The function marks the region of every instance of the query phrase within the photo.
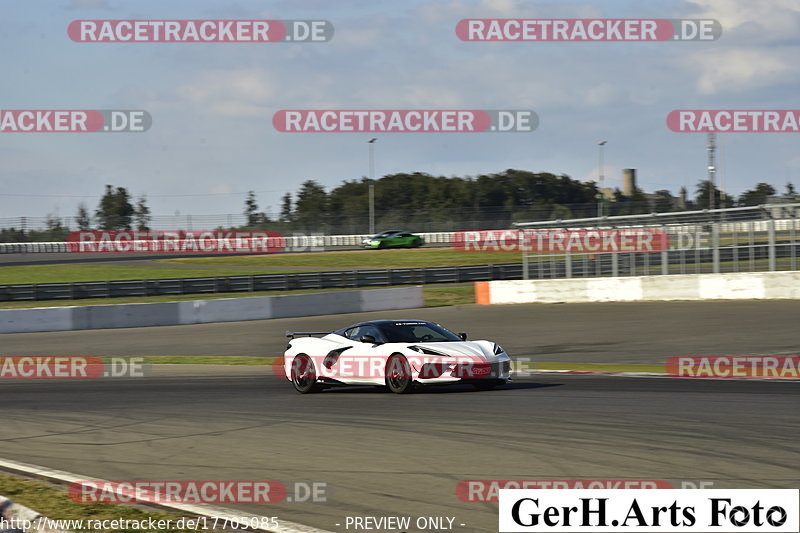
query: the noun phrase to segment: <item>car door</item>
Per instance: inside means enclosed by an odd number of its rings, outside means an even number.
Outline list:
[[[351,342],[353,347],[342,354],[339,366],[339,373],[347,383],[360,383],[383,384],[384,378],[385,357],[381,355],[379,348],[385,340],[379,328],[372,325],[360,325],[346,330],[345,335]],[[366,335],[372,336],[376,341],[375,343],[367,342],[361,342],[361,338]]]
[[[398,233],[395,237],[395,246],[400,247],[405,247],[409,246],[411,234],[404,232],[402,233]]]

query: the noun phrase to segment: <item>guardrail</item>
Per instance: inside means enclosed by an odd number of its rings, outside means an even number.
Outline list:
[[[416,285],[524,279],[525,263],[504,263],[466,266],[333,271],[192,278],[0,285],[0,301],[32,301],[101,298],[255,292],[260,291],[287,291],[309,289],[363,288],[402,285]],[[714,251],[710,249],[674,249],[666,253],[645,254],[639,253],[600,254],[594,257],[544,256],[538,261],[527,261],[528,279],[545,279],[579,277],[630,276],[657,274],[696,274],[713,272]],[[728,264],[747,264],[750,271],[770,270],[768,262],[771,256],[780,270],[797,270],[800,265],[800,242],[777,244],[771,251],[767,244],[741,248],[724,248],[718,251],[719,261]]]
[[[320,251],[339,248],[361,248],[362,240],[370,236],[365,234],[357,235],[293,235],[284,237],[286,251]],[[27,242],[25,243],[0,243],[0,254],[43,253],[76,253],[72,244],[65,242]],[[416,233],[425,239],[426,244],[435,246],[450,245],[455,232],[436,232],[434,233]],[[131,256],[137,255],[131,252]]]
[[[515,279],[522,278],[522,265],[518,263],[467,266],[339,271],[196,278],[34,284],[0,285],[0,301],[28,301],[173,295],[251,292],[262,291],[286,291],[308,289],[358,288],[404,285],[415,285]]]

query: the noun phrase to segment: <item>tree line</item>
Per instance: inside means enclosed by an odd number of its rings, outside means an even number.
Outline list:
[[[581,182],[568,176],[509,169],[500,173],[470,177],[442,177],[421,173],[388,175],[374,182],[374,194],[376,229],[401,228],[413,231],[447,231],[455,229],[494,229],[508,227],[514,222],[593,217],[597,215],[600,192],[595,181]],[[245,203],[245,213],[250,227],[334,234],[365,233],[368,225],[370,179],[345,181],[328,191],[315,180],[306,180],[295,194],[286,193],[282,199],[279,213],[274,216],[259,211],[255,195],[251,190]],[[603,200],[603,214],[609,216],[668,212],[710,208],[713,194],[714,208],[762,205],[777,192],[770,184],[760,183],[736,199],[722,192],[708,180],[699,180],[692,197],[683,187],[676,199],[669,190],[660,190],[648,195],[638,187],[628,197],[616,188],[611,193],[612,198]],[[787,195],[794,197],[794,187],[787,183]]]
[[[105,191],[92,216],[83,201],[79,205],[74,220],[74,227],[71,227],[55,215],[48,215],[45,220],[45,230],[27,230],[20,228],[8,228],[0,229],[0,242],[52,242],[65,241],[70,231],[95,229],[108,230],[149,230],[151,214],[144,195],[135,200],[125,187],[115,187],[111,185],[105,185]]]
[[[508,227],[515,222],[595,217],[598,211],[599,190],[595,181],[581,182],[566,175],[510,169],[502,172],[471,177],[443,177],[418,172],[391,174],[374,181],[375,226],[378,231],[385,229],[405,229],[419,232],[470,229],[498,229]],[[370,180],[365,179],[347,180],[328,190],[313,179],[305,181],[295,193],[285,193],[277,213],[260,210],[254,191],[247,192],[243,208],[246,222],[243,226],[215,229],[269,229],[288,234],[292,232],[335,234],[365,234],[369,227],[369,198]],[[49,215],[44,230],[0,229],[0,242],[63,241],[71,230],[149,230],[152,217],[144,195],[135,200],[125,187],[106,185],[105,191],[92,215],[83,203],[78,208],[73,227],[67,227],[60,218]],[[683,203],[665,189],[649,195],[637,187],[629,197],[617,189],[612,191],[613,199],[604,201],[603,213],[608,216],[700,209],[715,207],[751,206],[762,204],[777,193],[775,187],[763,182],[744,192],[736,199],[722,192],[708,180],[700,180],[691,198],[684,188],[679,195],[687,198]],[[787,183],[786,196],[795,197],[794,187]]]

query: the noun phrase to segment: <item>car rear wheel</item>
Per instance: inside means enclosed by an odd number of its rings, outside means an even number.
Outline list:
[[[386,385],[391,392],[399,394],[406,394],[412,392],[413,388],[413,380],[411,374],[411,368],[407,359],[402,354],[393,354],[387,361],[385,377]]]
[[[304,394],[316,392],[320,390],[316,382],[317,375],[314,363],[312,359],[306,355],[302,354],[295,357],[292,362],[291,373],[291,380],[294,387],[299,393]]]

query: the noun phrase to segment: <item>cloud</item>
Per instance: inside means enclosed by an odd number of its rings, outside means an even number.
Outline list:
[[[697,10],[689,15],[694,18],[712,18],[718,20],[721,24],[723,29],[722,40],[734,36],[738,39],[744,39],[764,43],[787,39],[794,39],[800,31],[800,3],[795,0],[772,0],[768,1],[738,0],[690,0],[690,4],[697,6]]]
[[[195,75],[194,80],[177,88],[178,96],[195,106],[201,106],[215,114],[228,117],[243,116],[263,115],[267,112],[264,106],[277,94],[277,88],[274,81],[263,70],[254,68],[245,68],[241,69],[227,69],[207,70]]]
[[[622,93],[618,85],[613,85],[607,82],[603,82],[586,90],[586,95],[587,103],[591,106],[597,106],[606,105],[618,99]]]
[[[66,9],[104,9],[108,10],[113,9],[107,0],[71,0],[66,7]]]
[[[798,52],[796,47],[762,49],[757,47],[734,47],[736,48],[717,49],[688,57],[687,66],[696,78],[696,89],[700,95],[711,95],[723,93],[741,93],[764,87],[768,87],[796,80],[796,59]]]

